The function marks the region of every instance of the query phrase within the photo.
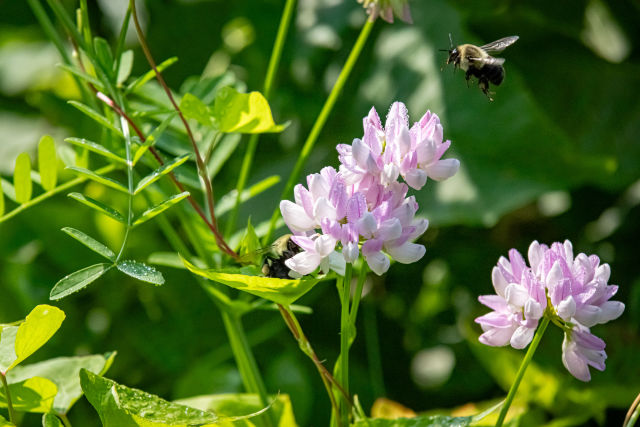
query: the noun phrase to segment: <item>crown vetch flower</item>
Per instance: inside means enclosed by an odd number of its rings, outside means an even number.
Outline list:
[[[412,263],[423,257],[426,251],[424,246],[413,242],[428,228],[428,220],[414,218],[419,206],[414,196],[406,197],[409,186],[418,189],[425,185],[428,177],[438,180],[452,176],[460,167],[456,159],[440,160],[451,143],[442,139],[443,132],[437,115],[428,112],[409,130],[407,109],[401,102],[392,104],[384,129],[374,107],[363,120],[364,134],[362,139],[355,139],[351,145],[339,144],[337,148],[341,164],[338,172],[333,167],[325,167],[320,172],[307,176],[307,188],[299,183],[294,189],[294,201],[283,200],[280,204],[283,219],[294,235],[293,239],[303,250],[284,263],[296,273],[302,275],[309,274],[319,267],[325,272],[328,266],[337,271],[343,270],[346,262],[354,263],[361,254],[373,272],[381,276],[390,266],[390,257],[401,263]],[[341,253],[341,261],[337,260],[336,247]],[[401,175],[406,183],[398,182]]]
[[[574,257],[572,243],[568,240],[562,243],[556,242],[549,246],[533,241],[528,250],[529,267],[518,252],[512,248],[508,260],[501,258],[492,275],[496,295],[482,296],[478,300],[495,311],[475,319],[485,332],[479,338],[485,345],[500,346],[510,344],[515,348],[524,348],[530,342],[539,320],[544,315],[563,329],[565,336],[562,348],[563,364],[572,375],[583,381],[590,381],[589,365],[601,371],[605,369],[606,354],[604,341],[591,333],[590,327],[610,321],[620,316],[625,308],[623,302],[610,300],[618,290],[617,286],[608,284],[610,269],[609,264],[601,264],[598,256],[581,253]]]
[[[514,348],[521,349],[525,347],[530,343],[547,304],[546,297],[542,285],[527,266],[521,254],[513,248],[509,253],[509,261],[502,256],[492,272],[492,280],[496,295],[484,295],[479,297],[479,302],[495,310],[474,320],[481,325],[484,332],[479,338],[480,342],[493,346],[503,346],[509,344]]]
[[[408,3],[408,0],[358,0],[359,3],[362,3],[367,12],[369,19],[374,20],[379,16],[386,21],[393,24],[393,17],[394,13],[402,20],[408,23],[412,23],[412,20]]]
[[[355,139],[351,145],[339,144],[337,148],[341,164],[340,171],[348,183],[357,183],[366,188],[373,182],[378,182],[386,186],[396,181],[400,175],[410,187],[419,190],[426,184],[428,177],[440,181],[453,176],[459,169],[459,161],[455,159],[441,159],[452,142],[443,140],[443,129],[438,116],[429,111],[410,128],[406,106],[400,102],[394,102],[390,108],[384,129],[375,108],[371,109],[368,116],[363,120],[364,134],[363,139]]]

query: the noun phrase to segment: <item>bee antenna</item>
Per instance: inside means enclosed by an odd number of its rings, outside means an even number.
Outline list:
[[[449,33],[450,47],[452,50],[453,48],[453,46],[452,35],[453,34]]]

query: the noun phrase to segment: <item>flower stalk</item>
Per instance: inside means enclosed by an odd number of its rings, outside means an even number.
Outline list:
[[[0,379],[2,382],[6,397],[7,403],[8,412],[9,416],[9,420],[11,423],[15,423],[16,418],[15,413],[13,406],[9,387],[6,378],[5,374],[4,374],[0,372]]]
[[[342,289],[341,300],[341,327],[340,366],[341,385],[346,395],[349,396],[349,356],[350,340],[353,327],[350,316],[349,304],[350,302],[350,287],[352,271],[352,263],[347,263],[345,272],[345,276],[341,280]],[[349,414],[351,405],[347,399],[343,397],[340,407],[340,416],[343,425],[349,425]]]
[[[544,316],[537,330],[526,354],[517,372],[514,380],[502,407],[495,427],[501,427],[503,424],[510,406],[512,403],[518,388],[525,373],[527,368],[531,361],[535,352],[550,321],[548,316]]]

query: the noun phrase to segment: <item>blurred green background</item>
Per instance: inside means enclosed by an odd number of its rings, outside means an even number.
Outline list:
[[[555,417],[563,425],[619,425],[640,387],[640,274],[637,249],[640,230],[640,6],[632,1],[416,1],[411,2],[414,25],[377,23],[347,85],[320,138],[305,173],[338,163],[334,145],[362,136],[362,119],[373,104],[383,118],[393,100],[406,102],[413,123],[428,109],[439,114],[452,147],[446,156],[460,158],[462,171],[448,182],[428,185],[416,195],[431,226],[420,242],[428,247],[422,262],[407,266],[394,265],[385,277],[371,277],[366,285],[357,338],[353,348],[352,387],[367,411],[376,397],[385,396],[420,412],[492,401],[504,396],[509,374],[525,353],[479,346],[473,318],[485,312],[476,296],[492,292],[490,270],[512,246],[525,253],[532,239],[547,243],[571,239],[577,252],[595,253],[612,266],[611,282],[621,286],[617,298],[628,305],[621,319],[592,331],[607,341],[607,371],[594,373],[589,385],[571,378],[561,365],[561,333],[550,329],[535,357],[536,366],[526,375],[520,397],[521,425],[543,425]],[[57,356],[119,351],[108,377],[169,399],[243,390],[217,310],[191,276],[184,271],[162,268],[167,284],[156,289],[113,272],[58,305],[68,314],[59,334],[29,361]],[[151,49],[158,62],[174,55],[180,60],[164,74],[170,86],[178,89],[189,76],[215,76],[230,71],[250,89],[260,91],[284,1],[156,1],[140,2]],[[292,121],[283,134],[261,136],[251,183],[276,173],[285,179],[365,19],[364,11],[355,0],[300,0],[270,102],[277,122]],[[0,174],[9,180],[17,153],[34,150],[41,135],[51,133],[60,146],[64,137],[92,135],[96,127],[65,102],[79,95],[68,75],[54,66],[61,61],[24,1],[3,1],[0,6]],[[0,322],[23,318],[35,304],[47,302],[50,288],[63,276],[99,258],[59,231],[64,225],[82,229],[116,247],[122,230],[60,195],[0,225]],[[330,406],[314,367],[299,351],[277,312],[256,312],[243,319],[269,391],[291,394],[299,425],[325,425]],[[519,41],[504,52],[506,77],[491,102],[473,85],[468,89],[462,72],[444,68],[450,32],[455,43],[483,44],[508,35],[520,35]],[[314,314],[301,316],[302,325],[321,358],[331,367],[339,351],[339,304],[334,284],[322,283],[300,302],[313,307]],[[123,0],[89,1],[93,32],[114,41],[128,2]],[[129,248],[130,257],[144,261],[151,252],[170,250],[153,221],[134,231]],[[279,187],[244,206],[242,219],[266,220],[278,203]],[[233,188],[244,150],[243,143],[213,183],[219,196]],[[73,425],[97,425],[97,416],[87,402],[80,401],[70,415]],[[136,53],[133,76],[148,70],[133,33],[127,43]],[[94,183],[83,190],[116,205],[125,203]],[[71,11],[76,2],[64,1]]]

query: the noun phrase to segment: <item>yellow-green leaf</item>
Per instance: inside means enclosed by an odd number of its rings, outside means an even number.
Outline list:
[[[230,287],[244,291],[282,305],[290,305],[303,295],[313,288],[320,280],[316,278],[292,279],[286,279],[272,278],[234,273],[223,272],[212,269],[206,269],[200,268],[192,264],[183,258],[183,262],[188,269],[194,273]]]
[[[56,307],[48,305],[38,305],[30,313],[19,327],[15,339],[15,346],[16,360],[9,366],[8,371],[17,365],[36,351],[50,339],[59,328],[65,317],[64,312]]]
[[[220,89],[215,99],[212,114],[216,125],[221,132],[229,133],[233,132],[244,133],[256,133],[281,132],[287,126],[275,124],[272,115],[271,110],[265,97],[258,92],[252,92],[248,94],[240,93],[231,86]]]
[[[14,424],[10,422],[0,415],[0,427],[15,427],[15,424]]]
[[[4,194],[2,188],[2,182],[0,179],[0,218],[4,213],[5,205],[4,198]]]
[[[57,416],[52,413],[44,413],[42,419],[42,426],[45,427],[64,427],[63,423],[62,422]],[[0,427],[2,427],[1,423]]]
[[[182,98],[180,105],[180,109],[186,118],[193,119],[199,123],[206,126],[212,126],[211,114],[206,104],[205,104],[197,97],[187,92]]]
[[[27,153],[20,153],[16,160],[14,172],[14,186],[17,203],[24,204],[30,200],[32,192],[31,169],[31,161]]]
[[[20,382],[8,385],[14,410],[21,412],[30,412],[43,413],[50,412],[56,395],[58,390],[56,384],[46,378],[38,377],[33,377]],[[0,407],[7,407],[7,400],[4,388],[0,388]]]
[[[44,135],[40,140],[38,148],[38,164],[41,180],[41,184],[45,191],[49,191],[55,188],[57,180],[57,158],[56,154],[55,143],[52,137],[48,135]]]
[[[66,276],[57,282],[52,289],[50,295],[50,300],[57,300],[65,297],[82,289],[87,286],[110,270],[115,265],[106,263],[100,263],[81,269]]]

